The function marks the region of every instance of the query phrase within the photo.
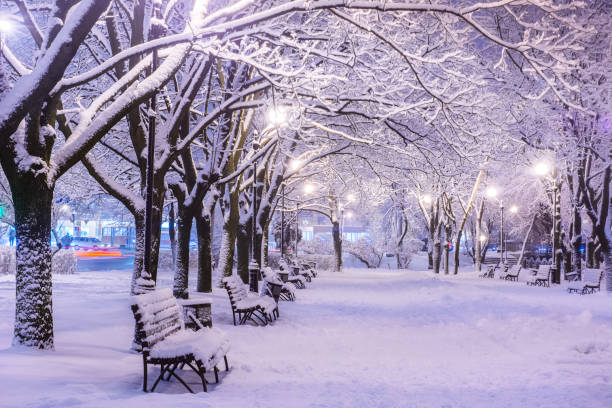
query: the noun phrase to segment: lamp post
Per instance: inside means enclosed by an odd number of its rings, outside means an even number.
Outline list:
[[[499,198],[500,208],[500,232],[499,236],[500,256],[500,262],[505,264],[504,257],[504,207],[503,200]],[[489,187],[486,192],[487,196],[495,200],[498,194],[496,187]]]
[[[295,236],[294,252],[294,256],[297,260],[298,243],[299,237],[299,219],[300,201],[300,197],[298,194],[297,198],[296,215]]]
[[[556,167],[552,166],[545,162],[539,162],[534,167],[534,173],[548,181],[550,186],[548,189],[552,194],[553,214],[552,243],[552,258],[553,270],[552,279],[553,283],[561,284],[561,259],[562,255],[560,237],[561,222],[560,203],[560,199],[559,195],[560,191],[560,184],[558,178],[558,172]]]
[[[257,160],[253,160],[253,167],[252,201],[251,210],[252,223],[251,240],[251,260],[249,264],[249,277],[250,291],[257,293],[258,292],[259,270],[259,263],[257,262],[256,251],[256,235],[257,223],[256,219],[257,215]],[[254,140],[253,145],[254,155],[260,147],[258,142]]]
[[[282,201],[281,222],[281,233],[280,237],[281,241],[280,248],[280,254],[281,258],[283,258],[285,253],[284,246],[284,230],[285,222],[284,218],[285,206],[285,184],[284,181],[281,187]]]

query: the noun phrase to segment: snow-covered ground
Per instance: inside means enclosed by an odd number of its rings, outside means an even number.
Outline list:
[[[464,273],[457,277],[434,276],[430,272],[353,269],[340,273],[321,274],[306,290],[298,291],[298,302],[280,304],[281,318],[270,327],[232,327],[230,307],[225,292],[217,288],[213,295],[214,325],[226,331],[233,342],[229,356],[231,371],[207,393],[187,394],[177,381],[161,384],[153,395],[140,392],[142,371],[140,355],[128,351],[134,323],[128,304],[129,271],[89,272],[54,278],[56,352],[34,352],[10,347],[14,308],[14,277],[0,276],[0,407],[207,407],[413,407],[612,407],[612,297],[601,294],[585,296],[569,295],[561,288],[528,287],[524,284],[477,278],[475,273]],[[159,285],[170,285],[170,275],[162,275]],[[198,388],[195,374],[186,377]],[[423,265],[417,258],[415,268]]]

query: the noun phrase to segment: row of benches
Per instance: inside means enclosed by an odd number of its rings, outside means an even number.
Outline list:
[[[527,285],[550,287],[551,269],[551,265],[539,265],[538,269],[523,268],[519,265],[510,266],[497,264],[489,266],[486,271],[480,274],[479,277],[486,278],[494,278],[496,270],[500,270],[498,274],[498,278],[514,281],[518,281],[518,276],[523,269],[527,269],[531,272],[526,281]],[[583,294],[593,293],[600,290],[601,282],[603,275],[603,270],[597,269],[585,268],[582,273],[582,280],[578,280],[569,282],[567,289],[569,293],[573,292]]]
[[[153,392],[161,380],[169,381],[173,376],[189,391],[193,393],[193,389],[175,372],[189,366],[200,378],[203,390],[207,392],[205,373],[213,371],[216,383],[220,382],[218,364],[224,361],[226,371],[230,370],[227,357],[230,346],[229,339],[220,329],[204,326],[191,312],[186,315],[195,325],[196,331],[186,329],[181,312],[181,307],[169,287],[132,297],[132,309],[136,322],[136,338],[140,340],[143,362],[143,391]],[[286,263],[281,266],[281,275],[269,268],[263,268],[264,283],[262,296],[250,296],[246,286],[237,275],[223,278],[222,282],[228,294],[233,314],[234,325],[250,323],[265,325],[279,317],[278,300],[295,301],[294,288],[306,288],[305,282],[317,276],[315,265],[307,264],[300,265]],[[150,390],[148,390],[148,369],[149,365],[160,366],[160,371]],[[283,271],[289,271],[285,277]]]

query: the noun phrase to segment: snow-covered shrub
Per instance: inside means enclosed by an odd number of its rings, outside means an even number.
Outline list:
[[[375,246],[373,240],[362,238],[355,242],[345,241],[344,246],[345,250],[367,266],[369,268],[377,268],[380,266],[384,253]]]
[[[334,266],[334,255],[308,254],[300,254],[299,260],[303,262],[309,262],[313,261],[317,263],[317,271],[333,270]],[[270,253],[268,259],[268,266],[274,270],[278,270],[279,266],[280,254],[276,253]]]
[[[169,249],[161,249],[159,253],[158,265],[158,269],[164,271],[169,271],[173,270],[172,259],[172,251]],[[190,251],[189,264],[189,270],[197,269],[197,257],[198,253],[195,249]]]
[[[332,271],[335,267],[335,262],[334,255],[309,254],[300,255],[300,260],[307,262],[313,261],[317,263],[316,267],[317,271]]]
[[[401,247],[397,250],[399,257],[398,262],[398,267],[401,269],[406,269],[410,263],[414,254],[422,247],[423,243],[421,240],[415,239],[410,239],[408,240],[404,240]]]
[[[300,243],[299,247],[300,253],[308,254],[321,255],[333,255],[333,246],[331,242],[324,241],[320,239],[316,238],[311,240]]]
[[[0,275],[7,274],[15,274],[16,268],[16,254],[15,247],[0,247]]]
[[[54,254],[52,260],[52,273],[56,275],[59,274],[75,274],[77,267],[77,259],[75,254],[73,250],[69,249],[61,249]]]

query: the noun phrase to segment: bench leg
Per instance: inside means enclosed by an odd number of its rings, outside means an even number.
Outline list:
[[[201,379],[204,392],[207,392],[207,388],[205,376],[204,377],[205,370],[200,361],[196,360],[196,363],[198,370],[195,370],[200,377]]]
[[[225,354],[224,359],[224,360],[226,371],[229,371],[229,368],[227,356]]]
[[[146,357],[143,353],[143,392],[147,392],[147,382],[148,374]]]
[[[219,382],[218,369],[215,365],[213,368],[215,377],[215,380],[218,385]]]

